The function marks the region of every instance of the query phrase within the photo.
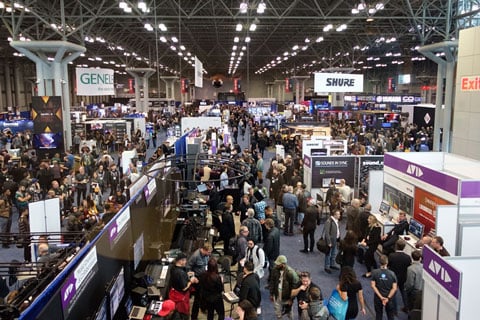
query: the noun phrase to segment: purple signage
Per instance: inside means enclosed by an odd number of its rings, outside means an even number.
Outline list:
[[[112,245],[114,242],[118,234],[118,227],[117,222],[116,220],[112,222],[109,227],[109,236],[110,244]]]
[[[399,158],[395,156],[389,154],[385,154],[384,165],[420,180],[437,187],[454,195],[458,195],[458,179],[449,175],[443,173]]]
[[[423,246],[423,270],[429,274],[435,281],[451,294],[455,299],[459,299],[460,288],[461,278],[461,273],[449,264],[444,258],[437,254],[434,250],[427,246]]]
[[[61,292],[62,306],[63,310],[67,310],[72,300],[75,296],[76,292],[76,279],[74,274],[72,274],[66,281],[62,288],[61,287]]]
[[[480,198],[480,181],[462,181],[461,188],[461,198]]]
[[[304,165],[309,168],[311,168],[311,159],[308,155],[304,155]]]

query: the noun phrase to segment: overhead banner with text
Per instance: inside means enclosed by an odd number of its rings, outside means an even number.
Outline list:
[[[79,68],[76,68],[76,75],[77,95],[90,96],[115,95],[114,80],[114,70],[110,69]]]
[[[350,74],[328,73],[315,73],[314,82],[314,92],[364,92],[363,86],[364,78],[363,74]]]
[[[202,88],[203,86],[203,65],[201,61],[195,56],[195,86],[198,87]]]

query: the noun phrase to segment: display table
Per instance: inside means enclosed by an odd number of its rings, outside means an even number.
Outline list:
[[[383,215],[379,213],[372,213],[377,219],[378,222],[382,229],[381,235],[382,233],[382,235],[389,232],[394,226],[396,222],[395,220],[391,220],[388,216]],[[413,235],[409,233],[408,235],[400,235],[400,237],[404,239],[406,241],[406,245],[404,251],[406,254],[411,255],[411,254],[415,249],[416,251],[416,243],[417,243],[419,239]]]

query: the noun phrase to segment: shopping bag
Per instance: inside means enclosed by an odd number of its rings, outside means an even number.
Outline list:
[[[341,320],[345,319],[346,314],[348,306],[348,297],[346,301],[342,299],[337,289],[334,289],[328,301],[327,307],[330,314],[333,318],[337,320]]]

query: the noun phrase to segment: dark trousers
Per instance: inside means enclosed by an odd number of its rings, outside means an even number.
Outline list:
[[[294,209],[284,208],[283,211],[284,211],[285,219],[284,232],[292,234],[293,232],[294,219],[295,215],[296,209]]]
[[[304,249],[305,251],[310,250],[310,252],[313,252],[314,247],[315,243],[314,235],[315,233],[315,229],[312,230],[307,232],[304,231],[303,233]],[[308,239],[309,241],[310,239],[310,245],[309,243]]]
[[[222,299],[218,299],[215,303],[208,303],[207,308],[207,320],[213,320],[214,318],[214,312],[216,312],[218,316],[218,320],[223,320],[225,315],[225,313],[224,304]],[[193,309],[192,311],[192,315],[191,319],[197,319],[193,317]]]
[[[192,306],[191,315],[191,319],[197,319],[198,317],[200,306],[200,302],[199,289],[198,285],[194,285],[195,291],[193,292],[194,298],[194,300]],[[212,311],[213,313],[213,310]],[[213,315],[212,316],[213,318]]]
[[[376,315],[375,319],[378,320],[382,320],[383,318],[383,307],[384,307],[381,300],[380,299],[376,294],[374,297],[374,307]],[[388,302],[385,306],[385,310],[387,315],[387,319],[389,320],[393,320],[395,316],[395,305],[393,299],[388,301]]]
[[[80,198],[85,199],[86,199],[86,191],[87,191],[86,187],[84,188],[77,188],[76,192],[77,194],[77,206],[79,206],[81,205]]]
[[[367,270],[367,272],[371,272],[372,268],[375,269],[377,268],[377,264],[375,258],[375,253],[376,247],[370,246],[366,251],[364,255],[365,263]]]

